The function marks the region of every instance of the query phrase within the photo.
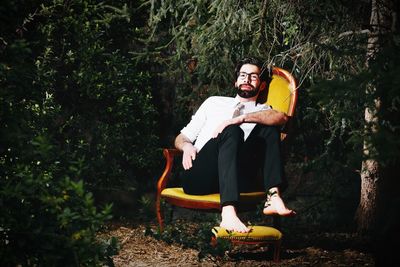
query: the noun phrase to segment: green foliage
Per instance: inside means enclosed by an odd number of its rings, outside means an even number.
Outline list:
[[[52,144],[50,139],[45,133],[35,137],[29,142],[24,145],[24,149],[14,151],[14,148],[8,148],[8,153],[1,157],[2,170],[0,183],[1,187],[0,194],[1,198],[0,207],[0,246],[2,265],[7,266],[20,264],[25,265],[67,266],[111,264],[111,255],[116,254],[116,239],[100,240],[96,238],[96,234],[101,228],[104,222],[111,218],[111,204],[98,211],[96,207],[91,193],[85,191],[82,180],[76,182],[66,175],[62,174],[64,170],[57,154],[57,147]]]
[[[153,193],[151,196],[145,195],[141,196],[140,200],[139,198],[140,207],[139,212],[142,217],[147,221],[149,221],[155,218],[156,217],[155,208],[154,210],[155,205]]]
[[[399,161],[400,145],[398,139],[400,122],[398,114],[400,93],[399,78],[394,74],[399,72],[398,64],[400,52],[399,45],[394,42],[390,45],[385,47],[369,64],[368,68],[360,68],[359,72],[351,74],[339,72],[336,79],[320,81],[308,89],[311,97],[319,102],[316,109],[318,116],[313,115],[316,124],[324,126],[319,129],[303,128],[302,135],[306,143],[304,147],[312,157],[300,166],[306,171],[308,180],[318,180],[318,185],[305,184],[301,187],[310,192],[318,192],[319,197],[312,199],[300,197],[296,199],[302,201],[309,221],[315,221],[325,225],[345,226],[347,216],[347,222],[351,222],[351,216],[355,211],[360,188],[359,175],[362,160],[371,159],[377,160],[382,170],[389,169],[397,165]],[[374,123],[366,124],[364,118],[366,108],[375,109],[377,102],[379,106]],[[386,181],[393,179],[389,171],[381,178]],[[384,193],[390,195],[389,189]],[[368,155],[362,152],[367,149]],[[306,120],[300,123],[307,124]]]
[[[62,0],[59,4],[41,9],[41,13],[48,20],[39,26],[44,38],[40,41],[44,48],[35,62],[40,77],[34,86],[40,87],[61,112],[57,112],[57,124],[53,126],[62,150],[71,152],[68,161],[79,160],[83,163],[82,175],[90,185],[99,188],[121,187],[133,188],[137,186],[133,183],[150,167],[154,157],[156,140],[153,131],[155,124],[155,111],[152,105],[148,81],[150,77],[149,73],[138,70],[127,53],[115,48],[111,33],[125,20],[129,18],[124,9],[111,9],[108,5],[88,2],[81,4],[73,1],[67,9],[62,8]],[[75,12],[80,9],[84,12]]]
[[[135,62],[130,52],[137,45],[142,33],[130,19],[136,10],[127,8],[122,1],[112,1],[113,7],[106,2],[90,1],[33,1],[24,6],[18,1],[10,1],[0,10],[11,10],[1,13],[1,24],[9,23],[0,37],[0,101],[1,136],[0,155],[0,219],[1,265],[78,266],[112,265],[111,256],[117,252],[115,239],[101,240],[95,236],[105,222],[111,218],[111,204],[101,208],[97,207],[90,191],[98,193],[118,189],[130,192],[147,187],[152,182],[148,178],[154,165],[157,139],[154,133],[156,115],[150,91],[151,74]]]
[[[338,69],[349,67],[360,62],[360,53],[365,50],[366,43],[365,34],[340,35],[350,29],[356,31],[362,17],[353,15],[345,24],[340,23],[354,12],[359,11],[354,4],[343,5],[342,1],[307,1],[301,4],[291,1],[261,1],[242,2],[213,0],[215,1],[149,1],[151,9],[150,24],[154,31],[153,35],[156,42],[164,41],[165,45],[154,49],[168,51],[164,60],[168,63],[166,76],[173,79],[176,95],[176,109],[180,111],[175,114],[179,127],[205,98],[212,94],[232,95],[233,73],[234,66],[238,59],[248,55],[256,55],[264,59],[266,67],[277,66],[286,68],[296,76],[304,98],[304,89],[318,77],[331,78],[335,76]],[[188,62],[196,62],[195,71],[188,71]],[[168,29],[171,39],[160,39]],[[339,49],[343,50],[343,54],[338,54]]]
[[[349,76],[345,76],[327,81],[321,81],[317,85],[310,87],[310,94],[314,97],[319,100],[320,111],[327,119],[330,122],[328,132],[330,136],[325,146],[330,154],[339,152],[335,147],[340,141],[343,153],[337,156],[342,157],[348,157],[348,163],[360,162],[362,155],[362,147],[365,143],[369,148],[373,147],[374,149],[370,151],[369,157],[379,160],[380,164],[384,165],[396,163],[398,159],[399,149],[399,142],[393,137],[398,134],[399,124],[398,116],[395,114],[399,108],[399,102],[400,92],[398,88],[399,78],[394,74],[398,72],[397,63],[399,59],[399,45],[394,43],[392,46],[388,46],[379,53],[374,60],[370,62],[369,67]],[[380,104],[377,115],[377,126],[366,125],[364,121],[365,108],[375,109],[377,98]]]
[[[1,241],[0,256],[3,266],[9,266],[18,264],[27,265],[66,266],[93,266],[103,264],[111,265],[112,261],[110,257],[116,253],[117,244],[115,239],[105,240],[96,239],[96,233],[100,230],[103,223],[111,218],[111,205],[106,206],[103,210],[98,211],[94,204],[92,194],[85,192],[82,181],[76,182],[67,177],[54,177],[58,167],[56,163],[48,165],[46,169],[38,164],[27,165],[18,163],[12,173],[8,174],[2,179],[0,229]]]

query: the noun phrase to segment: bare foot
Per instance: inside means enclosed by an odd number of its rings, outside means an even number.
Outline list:
[[[241,221],[238,217],[236,211],[235,207],[231,205],[227,205],[222,207],[222,213],[221,211],[222,220],[220,224],[220,227],[224,228],[229,231],[233,231],[241,233],[246,233],[250,231],[250,229],[244,224]]]
[[[289,216],[293,216],[297,213],[296,212],[286,207],[281,197],[276,193],[274,193],[270,196],[269,196],[266,202],[264,207],[263,212],[266,215],[272,215]]]

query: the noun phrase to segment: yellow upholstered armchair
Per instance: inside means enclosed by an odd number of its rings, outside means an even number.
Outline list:
[[[157,184],[156,210],[158,223],[162,232],[164,225],[163,214],[161,210],[161,199],[165,200],[172,205],[190,209],[212,210],[216,211],[220,210],[220,194],[198,195],[189,195],[184,193],[182,187],[166,187],[170,178],[175,156],[182,154],[176,149],[164,149],[163,152],[166,162],[165,168]],[[287,71],[277,67],[272,68],[272,79],[269,86],[267,94],[267,104],[273,107],[273,109],[286,113],[289,117],[293,116],[297,99],[297,86],[294,77]],[[253,192],[249,193],[240,193],[241,200],[239,210],[247,210],[253,208],[266,199],[266,192]],[[284,130],[281,134],[281,140],[285,139],[287,133]]]

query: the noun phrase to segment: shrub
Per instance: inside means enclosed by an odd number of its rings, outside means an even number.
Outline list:
[[[2,266],[30,265],[49,266],[84,266],[89,265],[93,266],[112,263],[110,256],[116,253],[116,241],[113,237],[109,240],[100,240],[96,238],[96,234],[101,228],[105,220],[111,219],[111,205],[106,206],[103,210],[98,211],[94,204],[92,194],[85,191],[82,181],[74,182],[68,177],[55,177],[58,167],[56,162],[45,167],[38,163],[29,164],[15,164],[15,168],[2,179],[1,184],[0,240],[0,257],[2,261]]]
[[[9,21],[15,25],[8,25],[0,38],[0,101],[1,136],[0,158],[0,257],[2,266],[30,265],[51,266],[112,265],[110,256],[116,253],[116,243],[115,239],[101,240],[95,235],[111,217],[111,204],[100,209],[95,205],[93,196],[89,191],[109,190],[117,188],[133,192],[151,168],[157,140],[154,134],[155,114],[150,93],[149,73],[140,69],[131,56],[130,49],[137,33],[133,28],[127,8],[123,6],[116,7],[93,1],[64,1],[54,0],[38,4],[34,1],[25,6],[12,1],[8,3],[11,14],[2,13],[1,21]],[[15,19],[16,15],[27,18],[22,23]]]

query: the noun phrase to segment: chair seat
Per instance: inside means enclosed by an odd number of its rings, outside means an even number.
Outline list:
[[[245,233],[240,233],[228,231],[224,228],[220,227],[215,227],[211,230],[213,234],[211,243],[214,247],[220,239],[224,240],[228,240],[232,244],[253,244],[258,245],[269,244],[273,246],[273,258],[276,263],[280,260],[280,253],[282,237],[283,236],[281,232],[275,228],[266,226],[249,226],[251,232]]]
[[[183,188],[179,187],[173,188],[166,188],[161,192],[161,196],[169,201],[174,203],[182,201],[183,205],[177,205],[190,208],[197,203],[200,205],[203,205],[204,209],[215,209],[213,208],[219,209],[220,205],[220,195],[219,193],[204,195],[191,195],[184,193]],[[240,202],[245,204],[252,203],[256,204],[265,201],[266,196],[266,192],[251,192],[249,193],[240,193]]]

